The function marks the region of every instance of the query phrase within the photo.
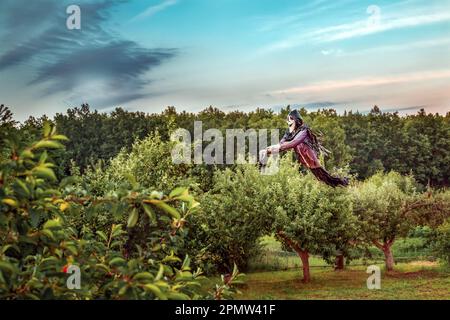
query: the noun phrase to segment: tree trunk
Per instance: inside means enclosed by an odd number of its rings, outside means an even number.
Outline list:
[[[298,254],[302,262],[303,276],[303,282],[306,283],[310,282],[311,278],[310,274],[309,259],[309,254],[307,250],[303,250],[297,243],[293,241],[288,237],[287,237],[283,231],[278,231],[277,233],[280,238]]]
[[[310,282],[311,279],[310,274],[309,259],[309,255],[308,251],[297,248],[296,251],[300,258],[302,262],[303,278],[303,282],[306,283]]]
[[[340,254],[336,256],[335,263],[335,270],[344,270],[344,255],[342,254]]]
[[[385,244],[383,247],[383,252],[385,256],[385,260],[386,270],[389,271],[393,271],[394,269],[394,259],[391,248],[392,244]]]
[[[394,239],[386,240],[386,238],[382,245],[379,241],[375,240],[374,239],[373,244],[381,250],[382,250],[385,256],[385,262],[386,270],[389,272],[394,270],[394,263],[395,265],[393,254],[391,248],[395,240],[395,237]]]

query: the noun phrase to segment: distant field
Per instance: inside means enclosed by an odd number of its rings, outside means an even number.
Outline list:
[[[296,253],[283,251],[280,243],[273,236],[266,236],[261,238],[260,243],[264,247],[260,255],[249,260],[249,270],[252,272],[267,271],[277,271],[301,268],[301,261]],[[408,238],[404,239],[399,239],[394,243],[393,250],[396,263],[405,262],[409,262],[419,260],[428,260],[433,261],[435,260],[425,245],[425,239],[421,238]],[[372,254],[372,258],[360,259],[353,260],[348,264],[351,266],[358,266],[376,264],[382,264],[384,261],[383,253],[377,248],[374,247],[369,250]],[[320,257],[310,256],[310,265],[313,273],[316,268],[329,268],[330,266]]]
[[[237,296],[236,299],[302,299],[382,299],[443,299],[450,300],[450,272],[443,269],[436,263],[424,262],[407,263],[397,264],[396,271],[391,274],[382,273],[380,290],[367,290],[366,280],[369,275],[365,273],[366,268],[362,266],[350,267],[346,270],[337,272],[330,268],[318,268],[312,270],[312,283],[305,284],[301,282],[301,270],[294,270],[267,272],[256,272],[247,274],[245,287],[241,288],[242,294]]]

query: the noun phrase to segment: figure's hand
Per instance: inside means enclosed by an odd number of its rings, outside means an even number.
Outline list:
[[[272,148],[271,147],[267,147],[266,150],[266,152],[269,156],[272,152]]]

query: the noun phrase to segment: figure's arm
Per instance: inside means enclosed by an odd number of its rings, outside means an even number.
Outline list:
[[[307,130],[303,130],[298,134],[297,135],[293,140],[286,142],[285,139],[282,139],[279,144],[271,147],[271,153],[276,152],[280,152],[288,150],[295,147],[299,144],[303,142],[306,138],[308,134]]]
[[[278,144],[269,146],[263,151],[266,151],[268,155],[269,155],[274,152],[278,152],[276,151],[279,150],[280,145],[286,142],[285,137],[283,137],[281,141]]]

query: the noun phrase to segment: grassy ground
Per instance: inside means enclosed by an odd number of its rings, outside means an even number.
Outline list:
[[[372,261],[358,260],[354,261],[342,271],[336,271],[319,257],[310,257],[312,281],[305,285],[302,281],[301,263],[297,255],[282,251],[281,246],[273,237],[265,237],[260,240],[264,247],[262,255],[250,261],[250,270],[246,275],[246,284],[240,289],[243,294],[236,296],[236,299],[302,299],[363,299],[367,300],[378,299],[450,299],[450,270],[441,267],[437,262],[429,261],[420,261],[404,262],[396,264],[396,271],[391,273],[382,272],[380,290],[368,290],[366,282],[369,275],[366,273],[367,265],[376,264],[384,271],[383,259],[381,251],[379,258]],[[423,240],[408,238],[397,242],[394,252],[395,257],[404,256],[416,260],[420,260],[428,253],[422,249]],[[374,248],[375,256],[378,249]]]
[[[382,273],[380,290],[368,290],[366,284],[367,277],[366,268],[362,266],[350,267],[343,271],[334,271],[330,268],[312,268],[312,283],[305,284],[301,282],[301,270],[292,270],[268,272],[256,272],[247,274],[245,287],[241,288],[242,294],[235,298],[240,299],[370,299],[450,299],[450,272],[444,270],[435,263],[423,262],[414,262],[412,263],[396,265],[396,271],[390,274]]]

